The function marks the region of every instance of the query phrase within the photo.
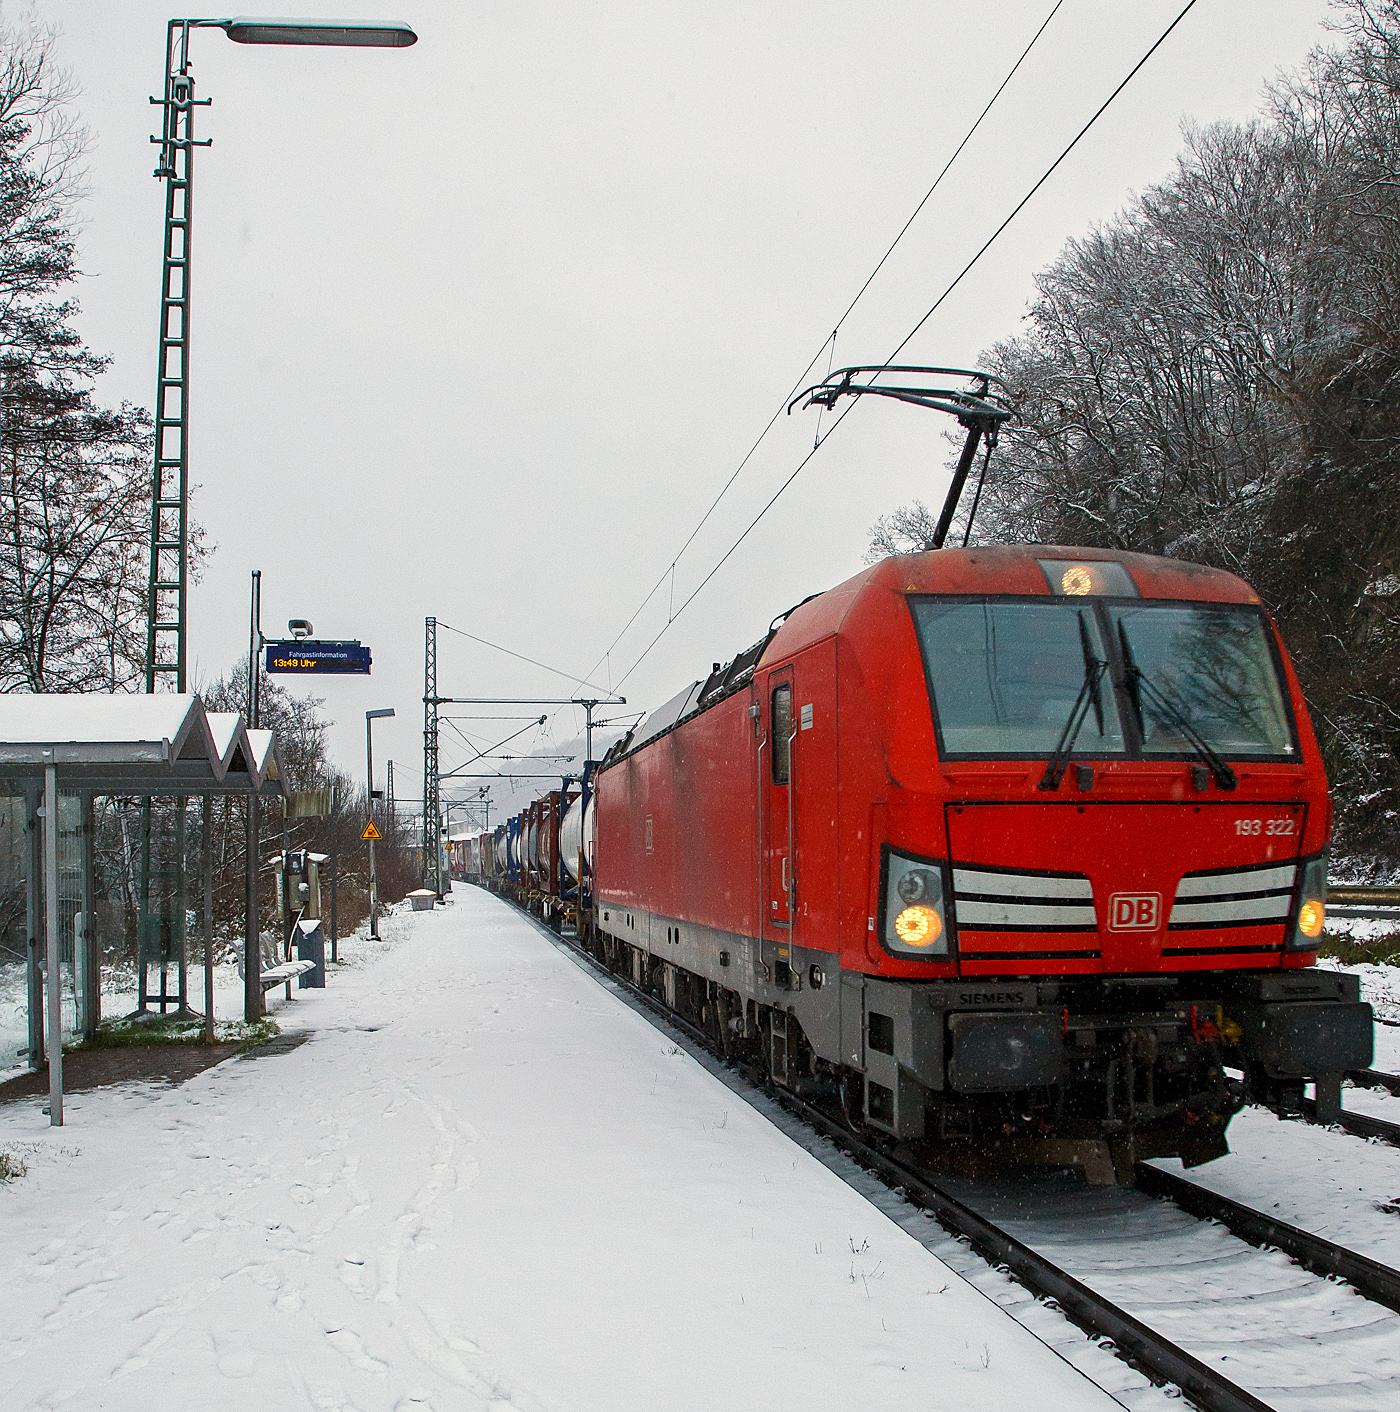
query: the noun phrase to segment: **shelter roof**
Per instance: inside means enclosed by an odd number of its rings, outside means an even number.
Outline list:
[[[154,794],[257,793],[263,796],[285,796],[284,767],[273,731],[247,731],[240,713],[207,713],[196,694],[13,693],[0,695],[0,781],[38,780],[49,763],[57,768],[61,786],[106,794]]]

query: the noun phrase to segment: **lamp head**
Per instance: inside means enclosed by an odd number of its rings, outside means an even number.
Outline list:
[[[367,710],[365,714],[367,720],[396,716],[394,708],[383,708],[374,710]]]
[[[350,47],[408,47],[417,42],[417,35],[409,25],[400,21],[330,20],[300,18],[241,16],[221,23],[228,37],[235,42],[247,44],[310,45]]]
[[[294,640],[300,640],[312,637],[314,633],[314,626],[309,620],[299,619],[288,620],[288,629]]]

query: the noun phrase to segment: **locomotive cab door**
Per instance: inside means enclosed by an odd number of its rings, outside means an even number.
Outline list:
[[[765,934],[781,942],[779,957],[785,963],[794,912],[795,879],[793,870],[794,852],[794,740],[795,734],[793,669],[789,667],[772,672],[767,678],[765,711],[768,725],[768,760],[762,764],[761,789],[764,801],[762,838]]]

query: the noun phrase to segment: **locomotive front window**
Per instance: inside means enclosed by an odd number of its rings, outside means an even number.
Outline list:
[[[1101,758],[1117,756],[1194,757],[1199,741],[1223,758],[1296,758],[1297,745],[1284,682],[1266,619],[1259,610],[1241,605],[1076,600],[1059,596],[1036,600],[1004,598],[912,598],[910,602],[927,669],[943,754],[949,757],[1050,757],[1067,732],[1072,755]]]
[[[1124,737],[1114,692],[1096,664],[1108,660],[1100,622],[1092,608],[1061,599],[1032,602],[1009,600],[958,601],[923,599],[911,601],[936,703],[944,754],[965,756],[1048,755],[1054,751],[1082,693],[1089,697],[1089,710],[1076,740],[1076,753],[1104,756],[1124,754]]]
[[[1179,755],[1193,748],[1181,725],[1187,724],[1213,749],[1226,758],[1290,755],[1296,753],[1293,729],[1267,626],[1262,616],[1252,610],[1218,606],[1157,605],[1109,606],[1107,610],[1132,689],[1134,668],[1148,688],[1136,694],[1144,754]]]

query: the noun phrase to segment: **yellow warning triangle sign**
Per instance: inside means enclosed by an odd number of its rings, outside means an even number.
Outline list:
[[[381,840],[382,836],[372,820],[369,820],[360,836],[361,840]]]

